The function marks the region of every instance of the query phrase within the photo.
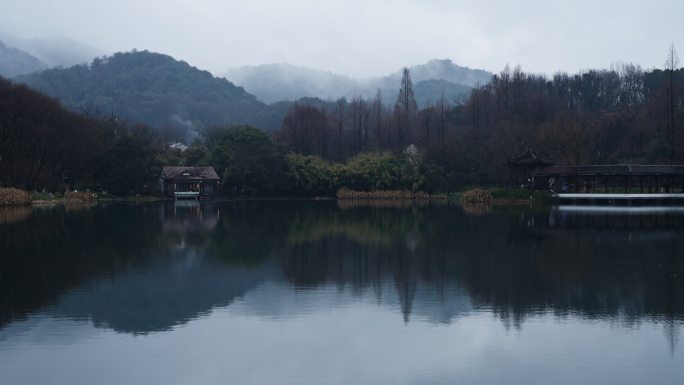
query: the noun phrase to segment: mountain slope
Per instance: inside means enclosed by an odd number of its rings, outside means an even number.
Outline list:
[[[176,128],[192,131],[204,127],[216,125],[250,123],[253,116],[264,108],[264,104],[243,89],[222,78],[216,78],[206,71],[200,70],[166,55],[144,51],[134,51],[96,59],[89,65],[79,65],[63,69],[51,69],[38,73],[22,76],[15,79],[58,99],[71,109],[93,113],[114,114],[132,121],[145,123],[155,127]]]
[[[10,47],[0,40],[0,76],[7,77],[7,78],[42,70],[46,69],[48,66],[37,58],[24,51]]]

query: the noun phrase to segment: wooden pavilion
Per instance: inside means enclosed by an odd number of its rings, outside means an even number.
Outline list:
[[[219,178],[213,167],[173,167],[167,166],[163,168],[160,180],[162,192],[168,196],[177,199],[193,199],[198,200],[204,198],[208,198],[218,194],[219,190]]]
[[[545,158],[528,148],[528,149],[516,157],[507,159],[507,164],[510,170],[510,184],[514,186],[530,186],[532,179],[532,174],[540,170],[554,165],[556,163],[551,160]]]

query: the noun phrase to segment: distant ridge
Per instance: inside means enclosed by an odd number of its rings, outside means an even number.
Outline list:
[[[48,68],[48,65],[37,58],[26,52],[19,49],[8,46],[4,41],[0,40],[0,75],[7,78],[42,70]]]
[[[340,97],[344,94],[343,90],[353,89],[356,85],[355,80],[348,77],[330,72],[281,63],[274,63],[261,65],[242,67],[230,70],[225,74],[226,78],[235,83],[240,85],[266,103],[299,99],[305,97],[317,97],[325,99],[332,99]]]
[[[241,67],[227,71],[226,75],[228,79],[241,86],[261,100],[268,103],[285,100],[296,100],[303,97],[315,97],[323,99],[349,98],[360,96],[367,98],[373,98],[379,88],[386,104],[393,103],[399,88],[401,73],[400,69],[387,76],[362,80],[350,78],[339,74],[286,64],[268,64],[264,65]],[[425,106],[429,100],[440,98],[443,90],[446,98],[451,102],[457,102],[467,97],[472,87],[488,83],[493,75],[489,72],[456,65],[449,58],[440,60],[432,60],[427,63],[409,67],[413,81],[417,88],[422,87],[420,91],[421,96],[417,98],[420,105]],[[420,86],[419,84],[425,81],[430,81]]]

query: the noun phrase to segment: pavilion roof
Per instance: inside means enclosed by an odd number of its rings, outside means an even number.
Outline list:
[[[198,179],[209,180],[218,180],[220,179],[213,167],[207,166],[200,167],[190,166],[179,167],[171,166],[163,166],[162,177],[164,179],[187,179],[194,180]]]
[[[555,164],[555,162],[549,159],[544,158],[539,154],[528,148],[524,152],[517,156],[513,158],[509,158],[507,162],[509,166],[523,166],[546,167],[551,166]]]

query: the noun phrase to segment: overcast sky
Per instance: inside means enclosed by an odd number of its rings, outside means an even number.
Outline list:
[[[450,58],[458,64],[497,72],[507,64],[522,66],[524,70],[551,74],[559,70],[571,72],[589,68],[606,68],[615,62],[635,62],[646,68],[662,66],[669,44],[684,50],[684,0],[580,0],[576,1],[530,0],[331,0],[327,1],[297,0],[0,0],[0,31],[21,38],[60,36],[72,38],[107,52],[142,49],[166,53],[200,68],[219,73],[236,66],[281,62],[322,69],[358,77],[385,74],[406,65],[423,63],[433,58]]]

